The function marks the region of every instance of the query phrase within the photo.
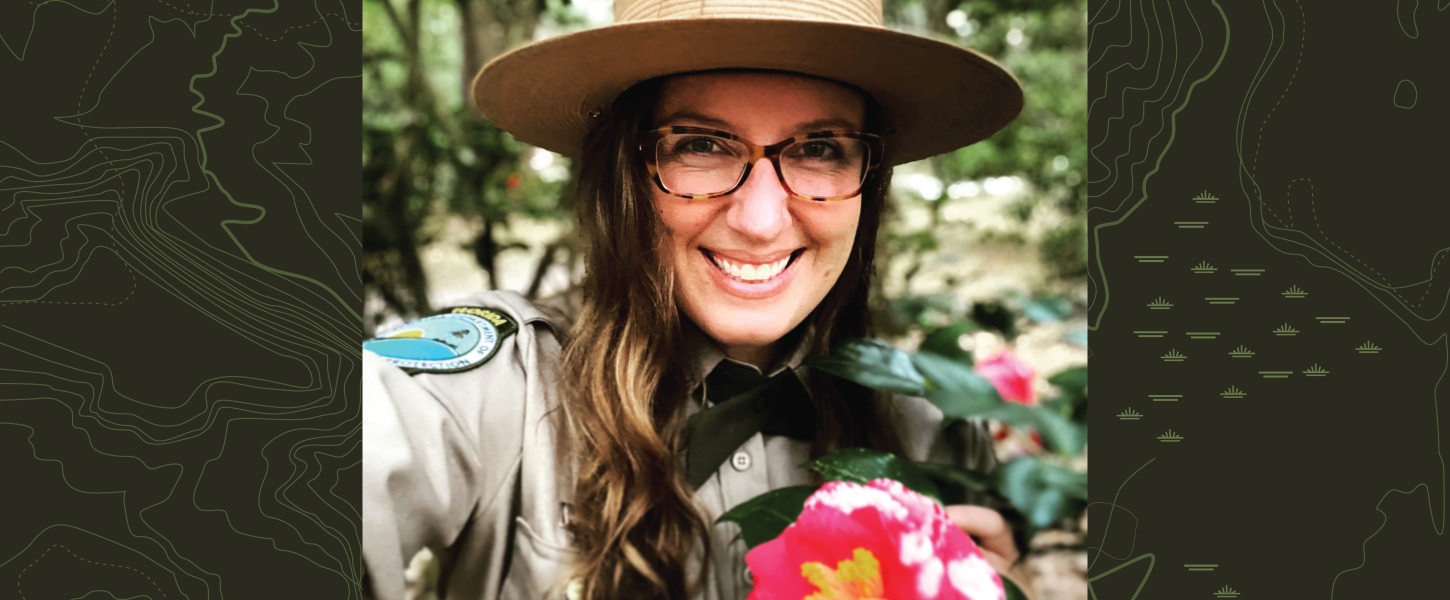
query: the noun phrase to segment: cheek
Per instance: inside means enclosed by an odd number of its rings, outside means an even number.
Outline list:
[[[821,275],[833,278],[838,275],[848,260],[854,244],[860,218],[860,202],[854,202],[841,206],[820,207],[826,209],[802,216],[801,221],[805,226],[806,232],[822,252],[823,265],[830,269]]]
[[[679,200],[671,197],[660,198],[660,193],[656,190],[654,201],[654,209],[661,225],[665,230],[665,247],[671,254],[690,245],[692,240],[696,237],[702,228],[701,217],[688,207],[669,200]]]

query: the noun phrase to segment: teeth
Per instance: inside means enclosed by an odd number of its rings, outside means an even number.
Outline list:
[[[736,278],[748,281],[761,281],[769,279],[779,274],[789,263],[789,256],[774,263],[759,265],[737,265],[717,256],[715,261],[721,270]]]

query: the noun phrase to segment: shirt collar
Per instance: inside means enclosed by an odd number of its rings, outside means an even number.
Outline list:
[[[684,353],[687,358],[686,365],[688,369],[688,391],[692,397],[700,398],[695,393],[708,375],[723,361],[728,360],[760,372],[759,367],[728,358],[718,343],[706,334],[688,318],[682,318],[682,329],[684,341]],[[808,353],[814,326],[807,320],[785,335],[781,341],[789,346],[784,361],[774,366],[768,371],[760,374],[772,377],[787,369],[797,368]]]

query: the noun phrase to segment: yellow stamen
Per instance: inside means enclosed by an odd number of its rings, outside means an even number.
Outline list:
[[[884,586],[882,582],[879,563],[871,552],[863,548],[856,548],[853,553],[853,558],[839,562],[834,570],[818,562],[804,563],[801,568],[802,575],[820,590],[802,600],[883,600]]]

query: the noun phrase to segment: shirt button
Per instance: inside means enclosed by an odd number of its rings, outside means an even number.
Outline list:
[[[732,467],[739,471],[745,471],[751,466],[751,457],[746,451],[739,451],[732,457],[731,462]]]

